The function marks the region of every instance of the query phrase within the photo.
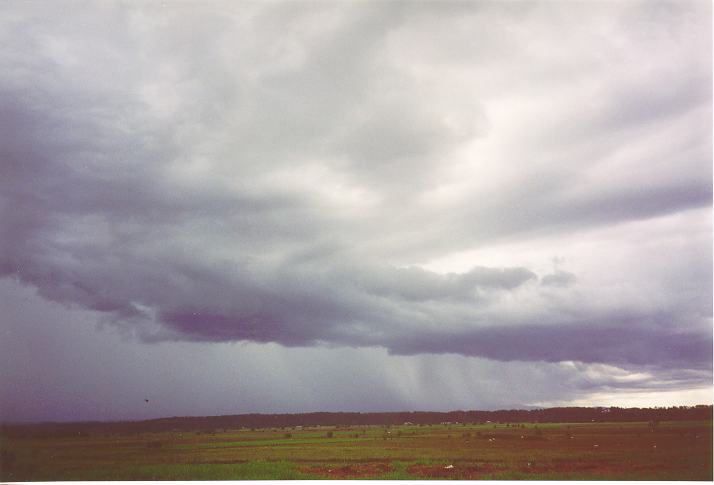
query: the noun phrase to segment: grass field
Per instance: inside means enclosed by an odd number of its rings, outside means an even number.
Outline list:
[[[2,458],[0,477],[3,481],[284,479],[531,479],[658,480],[712,480],[712,422],[663,422],[652,430],[647,423],[600,423],[433,425],[324,427],[272,429],[228,429],[211,432],[113,433],[38,438],[3,436],[0,442]]]

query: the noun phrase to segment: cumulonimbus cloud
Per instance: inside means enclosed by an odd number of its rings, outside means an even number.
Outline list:
[[[400,7],[386,15],[373,5],[311,9],[299,15],[283,5],[235,8],[227,20],[206,11],[189,35],[169,20],[188,21],[178,10],[155,25],[143,9],[86,12],[98,26],[120,17],[112,28],[75,34],[76,20],[64,15],[56,25],[33,14],[5,17],[0,99],[0,274],[36,287],[44,298],[101,312],[147,341],[171,340],[276,342],[288,346],[330,345],[381,346],[396,354],[455,353],[501,360],[575,361],[699,368],[711,364],[711,278],[697,276],[685,285],[662,278],[670,299],[649,310],[636,301],[609,301],[593,288],[581,288],[579,275],[561,270],[546,274],[520,265],[477,266],[449,275],[426,270],[417,264],[439,255],[507,240],[560,235],[711,206],[710,65],[692,51],[709,42],[709,27],[702,27],[684,6],[673,47],[659,30],[637,30],[604,46],[589,44],[588,35],[614,28],[597,7],[584,35],[561,27],[579,43],[584,68],[554,101],[545,129],[533,122],[530,136],[502,123],[494,111],[516,109],[522,99],[537,105],[544,88],[513,83],[513,65],[490,57],[483,70],[473,67],[466,47],[438,65],[439,46],[414,52],[439,36],[419,29],[425,13],[421,6]],[[440,10],[437,29],[456,44],[471,35],[462,23],[516,31],[548,12],[533,7],[522,17],[509,8],[476,7],[469,14]],[[641,43],[640,33],[681,55],[673,69],[670,58],[647,57],[646,72],[687,77],[687,93],[654,88],[667,80],[644,77],[627,59],[652,50]],[[547,35],[540,60],[556,72],[564,63]],[[525,38],[499,45],[493,31],[482,40],[517,56]],[[599,54],[624,43],[627,47],[608,72]],[[658,15],[642,7],[614,11],[617,19]],[[573,103],[595,92],[608,109]],[[523,137],[521,148],[498,140],[502,132]],[[522,62],[517,69],[549,78],[539,67]],[[499,80],[512,91],[514,101],[503,101]],[[669,146],[688,148],[675,164]],[[623,104],[613,102],[636,90],[639,98]],[[603,176],[614,167],[624,175]],[[478,142],[492,159],[479,155]],[[661,131],[673,139],[656,140]]]

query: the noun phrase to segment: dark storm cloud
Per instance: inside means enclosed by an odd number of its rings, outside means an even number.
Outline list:
[[[713,333],[705,331],[699,334],[682,334],[675,331],[659,328],[646,320],[626,321],[611,320],[606,322],[581,322],[577,324],[552,326],[542,325],[498,326],[485,328],[466,334],[444,336],[439,334],[412,339],[408,336],[399,339],[390,349],[397,354],[408,354],[439,351],[481,356],[496,360],[516,360],[553,362],[575,360],[588,363],[607,362],[616,365],[641,365],[654,364],[665,367],[685,365],[711,369],[712,350],[710,345]]]
[[[57,11],[58,23],[27,7],[5,17],[0,82],[0,274],[36,288],[44,298],[98,312],[146,341],[178,340],[275,342],[288,346],[334,345],[381,346],[396,354],[453,353],[499,360],[572,361],[701,368],[711,361],[710,300],[711,271],[689,275],[685,285],[658,274],[666,299],[650,309],[635,298],[611,301],[603,289],[584,286],[579,275],[563,271],[542,275],[522,265],[473,266],[445,275],[415,265],[451,252],[528,237],[560,237],[581,231],[682,213],[711,205],[710,127],[700,123],[710,112],[710,74],[687,70],[693,57],[710,70],[709,56],[695,51],[711,31],[700,23],[674,23],[674,53],[642,69],[618,57],[606,73],[604,56],[622,42],[627,53],[648,57],[648,50],[624,32],[603,47],[587,35],[607,33],[609,16],[598,6],[585,36],[558,26],[574,38],[586,65],[563,85],[564,94],[595,78],[597,87],[560,96],[557,88],[549,89],[553,113],[531,135],[510,127],[521,136],[483,157],[468,144],[492,141],[504,127],[493,121],[504,86],[535,104],[543,92],[526,81],[513,85],[512,65],[492,58],[485,73],[455,53],[436,75],[441,32],[417,28],[434,5],[383,3],[313,5],[303,13],[290,4],[232,6],[224,16],[196,6],[198,22],[189,29],[194,12],[115,7],[92,8],[79,20]],[[442,11],[439,25],[456,45],[476,35],[467,27],[495,22],[505,30],[544,25],[549,6],[516,15],[511,7],[482,9],[476,4],[467,14]],[[545,46],[533,47],[544,67],[527,64],[516,69],[562,86],[563,55],[545,36]],[[678,68],[687,92],[656,87],[661,79],[646,74]],[[428,199],[448,184],[467,184],[455,199]],[[656,25],[642,30],[658,45],[670,45]],[[681,168],[668,146],[691,146]],[[651,142],[663,120],[674,140]],[[623,286],[639,289],[644,276],[625,275]],[[432,44],[434,48],[401,56],[403,48]],[[527,39],[517,38],[505,50],[515,54]],[[589,93],[603,98],[573,109]],[[482,42],[501,48],[495,31]],[[699,4],[684,4],[683,11],[707,10]]]

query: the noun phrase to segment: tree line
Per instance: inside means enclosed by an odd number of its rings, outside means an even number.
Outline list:
[[[439,424],[460,425],[494,423],[545,423],[560,422],[567,423],[590,422],[643,422],[712,420],[712,405],[643,408],[601,407],[558,407],[539,409],[519,409],[488,411],[407,412],[362,413],[356,412],[321,412],[290,414],[247,414],[201,417],[176,417],[139,421],[23,424],[0,424],[0,435],[58,436],[69,435],[179,431],[194,431],[213,432],[220,430],[242,428],[292,428],[302,426],[402,425],[406,423],[417,426]]]

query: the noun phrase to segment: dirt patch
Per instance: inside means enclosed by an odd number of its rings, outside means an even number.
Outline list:
[[[428,465],[416,464],[408,467],[407,470],[412,475],[422,478],[432,478],[461,479],[468,480],[481,478],[485,474],[492,473],[495,469],[488,465],[474,465],[464,466],[442,465]]]
[[[392,458],[377,458],[371,457],[369,458],[351,458],[348,460],[344,460],[344,464],[361,464],[368,463],[372,464],[377,463],[389,463],[392,461],[413,461],[418,459],[414,457]],[[326,459],[322,458],[317,459],[305,458],[291,458],[290,461],[298,463],[324,463]]]
[[[332,467],[324,466],[318,467],[314,466],[310,467],[304,467],[299,470],[302,472],[327,477],[331,479],[366,478],[374,477],[394,470],[391,465],[387,463],[361,463]]]

